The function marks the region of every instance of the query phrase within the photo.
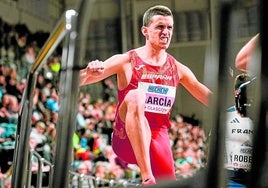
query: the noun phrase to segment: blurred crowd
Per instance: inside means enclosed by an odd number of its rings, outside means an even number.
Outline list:
[[[105,179],[111,179],[115,180],[124,179],[135,181],[140,178],[139,170],[136,165],[127,164],[116,156],[111,146],[111,136],[113,128],[116,103],[116,88],[112,79],[109,78],[103,82],[103,90],[105,94],[96,100],[92,100],[92,94],[87,92],[80,91],[77,107],[77,112],[75,128],[75,132],[72,139],[73,143],[73,161],[71,165],[71,170],[79,174],[85,174],[96,178],[100,180]],[[1,158],[0,163],[0,178],[8,180],[10,174],[8,174],[12,160],[4,155],[10,155],[6,151],[14,151],[17,126],[24,88],[27,83],[27,76],[42,46],[50,34],[43,32],[31,33],[24,24],[12,25],[7,23],[0,18],[0,154]],[[30,146],[33,149],[45,159],[53,164],[55,154],[56,130],[58,117],[58,113],[60,109],[58,87],[61,56],[61,50],[57,49],[55,53],[48,58],[42,69],[38,71],[38,75],[33,100],[33,112],[31,121]],[[178,114],[171,121],[172,126],[170,130],[170,141],[174,156],[178,178],[183,178],[191,176],[198,170],[206,165],[206,136],[200,122],[193,117],[188,117]],[[77,187],[77,175],[71,181],[72,187]],[[33,173],[37,170],[32,169]]]

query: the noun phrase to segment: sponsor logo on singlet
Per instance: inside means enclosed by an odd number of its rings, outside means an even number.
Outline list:
[[[140,66],[136,66],[135,69],[138,70],[139,70],[145,66],[146,65],[138,65]]]
[[[147,79],[153,79],[168,80],[172,80],[172,76],[165,75],[155,74],[143,74],[141,78],[142,80]]]
[[[230,123],[240,123],[239,119],[237,118],[235,118],[231,120]]]

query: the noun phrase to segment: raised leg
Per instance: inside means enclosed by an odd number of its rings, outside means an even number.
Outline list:
[[[148,122],[144,114],[145,94],[137,89],[138,90],[131,90],[126,96],[123,104],[120,109],[120,118],[125,122],[125,126],[126,132],[132,146],[138,165],[141,171],[142,180],[145,181],[151,179],[155,182],[151,167],[150,154],[151,132]]]

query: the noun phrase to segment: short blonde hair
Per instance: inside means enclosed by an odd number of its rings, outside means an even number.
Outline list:
[[[167,7],[162,5],[158,5],[154,6],[145,11],[144,15],[143,16],[143,26],[148,26],[150,24],[151,20],[152,17],[156,15],[169,16],[173,17],[172,11]]]

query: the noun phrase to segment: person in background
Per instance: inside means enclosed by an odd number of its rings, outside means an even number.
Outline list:
[[[79,174],[74,175],[71,182],[70,188],[88,188],[95,187],[93,179],[89,177],[92,175],[93,166],[92,168],[92,163],[89,161],[80,161],[80,164],[79,162],[76,172]]]
[[[136,164],[139,166],[142,178],[142,185],[144,186],[156,184],[159,181],[173,180],[176,179],[174,165],[174,160],[172,154],[168,131],[171,125],[169,120],[172,107],[175,100],[177,87],[180,83],[186,88],[191,95],[206,106],[209,106],[209,99],[211,92],[205,85],[198,81],[194,74],[189,68],[178,61],[166,51],[170,44],[173,32],[174,24],[173,15],[171,11],[167,6],[157,5],[150,8],[144,13],[141,31],[145,38],[145,45],[121,54],[114,55],[103,62],[98,60],[89,62],[86,68],[80,70],[80,86],[91,84],[101,81],[112,75],[116,75],[117,79],[118,99],[118,103],[113,130],[112,144],[114,152],[123,160],[130,164]]]
[[[252,158],[253,140],[253,132],[254,134],[253,126],[253,122],[250,116],[249,109],[252,104],[252,101],[250,93],[251,88],[248,86],[252,86],[253,79],[251,79],[247,74],[243,73],[235,78],[234,94],[235,96],[235,105],[231,107],[227,110],[227,117],[225,146],[226,150],[225,157],[225,167],[227,171],[228,183],[228,188],[246,188],[249,178],[249,174],[251,167]]]
[[[49,144],[47,139],[48,139],[45,133],[46,129],[46,125],[45,123],[41,121],[37,121],[33,126],[30,133],[30,138],[35,141],[36,144],[35,149],[40,155],[46,159],[46,160],[51,161],[51,157],[50,159],[51,153],[51,147]]]

